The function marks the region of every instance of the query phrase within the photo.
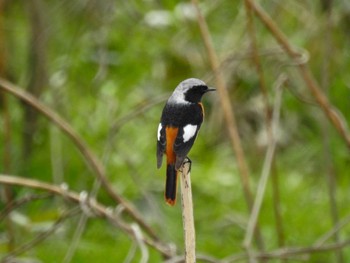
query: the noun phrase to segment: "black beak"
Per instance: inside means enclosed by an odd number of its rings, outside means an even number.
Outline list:
[[[208,86],[208,90],[207,88],[206,92],[215,91],[217,90],[214,88],[209,88]]]

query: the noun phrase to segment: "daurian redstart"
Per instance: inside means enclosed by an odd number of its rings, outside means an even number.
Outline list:
[[[204,108],[201,99],[204,94],[215,89],[209,88],[202,80],[191,78],[183,81],[178,85],[170,97],[167,101],[163,110],[157,133],[157,167],[160,168],[162,164],[163,154],[165,154],[167,163],[166,175],[165,200],[169,205],[173,206],[176,202],[177,182],[177,172],[181,167],[195,140],[204,118]]]

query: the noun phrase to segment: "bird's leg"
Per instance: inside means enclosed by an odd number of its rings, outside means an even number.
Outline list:
[[[191,168],[192,162],[188,156],[187,155],[182,164],[182,169],[186,163],[189,163],[189,172],[191,172]]]

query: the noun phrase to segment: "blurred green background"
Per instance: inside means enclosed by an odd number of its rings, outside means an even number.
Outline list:
[[[166,99],[179,82],[190,77],[201,78],[211,86],[216,86],[191,2],[181,1],[147,1],[77,0],[73,1],[15,0],[1,0],[0,20],[0,74],[33,94],[68,121],[105,165],[107,176],[114,188],[126,198],[131,201],[164,242],[175,244],[179,254],[183,254],[183,237],[180,202],[174,207],[167,206],[163,200],[165,169],[156,170],[156,133],[161,111]],[[349,216],[350,155],[348,147],[325,116],[306,87],[293,64],[283,52],[266,28],[254,17],[257,42],[269,100],[272,105],[276,80],[283,73],[288,76],[288,87],[283,92],[280,123],[278,127],[278,140],[274,163],[259,219],[260,231],[267,251],[283,247],[296,247],[311,246],[338,222]],[[236,161],[227,133],[219,96],[213,93],[205,97],[206,118],[196,142],[190,154],[193,164],[191,173],[197,238],[197,253],[220,259],[245,251],[242,246],[249,214],[245,201]],[[200,6],[206,19],[228,88],[249,168],[251,186],[254,197],[265,156],[267,141],[264,102],[252,56],[251,40],[247,28],[247,18],[244,1],[201,1]],[[294,46],[307,50],[312,72],[331,102],[342,112],[346,121],[350,123],[350,3],[346,1],[265,1],[259,1]],[[27,107],[16,98],[1,93],[0,143],[0,173],[12,174],[58,184],[66,182],[73,191],[91,191],[95,178],[72,142],[47,120]],[[105,220],[90,218],[70,260],[63,261],[73,238],[80,217],[71,217],[57,232],[41,243],[20,255],[24,259],[37,260],[29,262],[140,262],[141,256],[132,239]],[[67,207],[61,198],[48,198],[23,205],[11,213],[12,236],[15,247],[29,241],[52,224]],[[343,248],[339,254],[333,251],[294,257],[287,262],[350,262],[350,248]],[[8,219],[0,222],[0,253],[5,256],[8,251]],[[39,192],[23,187],[13,187],[13,198],[19,198]],[[97,199],[108,206],[116,206],[101,189]],[[346,240],[350,233],[350,227],[345,225],[338,233],[338,241]],[[149,262],[161,262],[162,258],[159,252],[150,248]],[[1,210],[7,205],[2,200]],[[332,237],[327,242],[338,242]],[[267,262],[282,262],[278,259]],[[10,126],[5,125],[7,117]]]

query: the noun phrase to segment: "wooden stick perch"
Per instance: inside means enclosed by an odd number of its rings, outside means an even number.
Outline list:
[[[186,159],[182,167],[183,168],[179,170],[179,174],[181,178],[181,193],[182,211],[183,227],[184,231],[185,247],[185,263],[192,263],[196,262],[195,245],[195,231],[193,211],[193,205],[192,194],[190,173],[191,167],[191,162]]]

